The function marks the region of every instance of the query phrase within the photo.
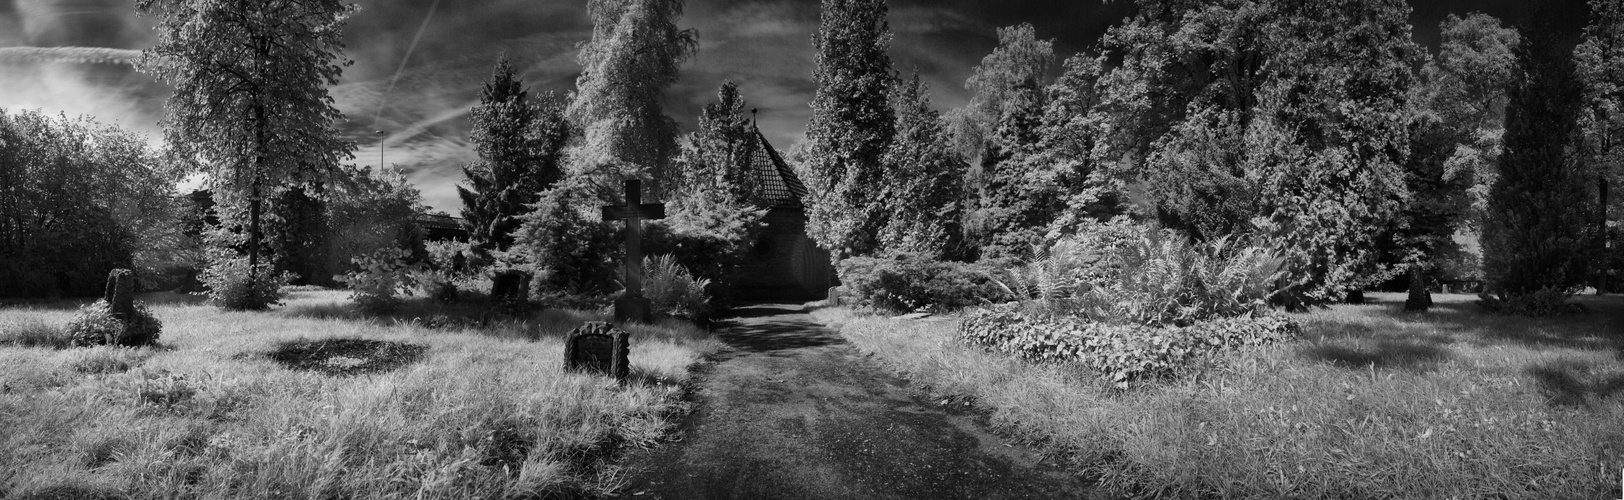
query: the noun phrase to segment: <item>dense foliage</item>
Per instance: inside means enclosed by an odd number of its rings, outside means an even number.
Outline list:
[[[1105,136],[1101,153],[1125,180],[1145,182],[1152,213],[1164,224],[1204,240],[1231,234],[1255,234],[1285,253],[1293,276],[1292,296],[1302,301],[1317,302],[1341,298],[1346,292],[1382,280],[1392,271],[1378,266],[1374,236],[1391,221],[1407,195],[1401,174],[1408,141],[1403,114],[1419,50],[1411,40],[1407,6],[1400,0],[1316,2],[1273,0],[1229,0],[1208,4],[1142,0],[1138,16],[1110,30],[1103,43],[1109,55],[1123,62],[1104,77]]]
[[[707,281],[709,294],[718,308],[730,307],[735,294],[734,283],[739,279],[742,265],[750,250],[748,243],[755,241],[765,228],[762,221],[767,211],[733,198],[723,188],[704,188],[683,193],[667,205],[667,218],[646,223],[642,250],[648,255],[667,254],[696,277]]]
[[[543,292],[561,292],[568,295],[591,294],[607,294],[616,289],[618,258],[624,252],[616,236],[620,234],[610,223],[601,221],[596,213],[585,212],[597,209],[598,201],[587,184],[578,181],[564,183],[542,192],[532,212],[521,217],[523,222],[517,234],[514,248],[502,260],[534,272],[533,284]]]
[[[903,253],[885,257],[855,257],[842,260],[837,267],[844,293],[855,305],[895,312],[932,311],[937,312],[958,310],[967,307],[1005,301],[1011,297],[995,283],[987,269],[982,266],[957,262],[932,260],[927,256]]]
[[[878,236],[879,251],[886,252],[914,253],[934,259],[967,259],[972,254],[963,242],[962,227],[966,166],[964,161],[950,150],[950,140],[939,113],[931,108],[929,89],[916,72],[912,78],[897,86],[891,98],[896,115],[895,136],[883,158],[885,184],[880,199],[884,200],[884,223]]]
[[[352,292],[350,298],[363,311],[374,314],[386,314],[398,309],[403,302],[399,295],[410,292],[417,284],[415,280],[416,274],[422,272],[424,267],[422,263],[407,263],[411,252],[395,247],[385,247],[377,250],[370,255],[355,257],[354,262],[356,269],[339,278]]]
[[[960,336],[965,342],[1034,361],[1063,361],[1080,363],[1094,370],[1121,389],[1127,389],[1133,380],[1167,374],[1194,358],[1236,348],[1274,343],[1294,339],[1300,328],[1289,319],[1270,315],[1232,317],[1203,322],[1188,326],[1156,326],[1102,323],[1075,316],[1033,317],[1022,313],[1017,307],[1006,307],[972,310],[960,324]]]
[[[1060,240],[1035,261],[1001,272],[1003,286],[1026,303],[1025,311],[1036,316],[1075,316],[1099,322],[1153,326],[1186,326],[1212,320],[1252,315],[1268,310],[1269,301],[1281,291],[1284,259],[1272,250],[1244,244],[1239,239],[1228,237],[1197,243],[1174,231],[1147,227],[1117,219],[1107,223],[1091,224],[1076,236]]]
[[[869,254],[876,248],[879,227],[886,222],[878,213],[884,207],[881,188],[887,181],[883,176],[882,158],[892,140],[895,128],[895,115],[889,101],[894,80],[887,50],[891,39],[885,0],[823,0],[820,27],[814,39],[816,51],[813,78],[817,88],[812,104],[812,117],[807,129],[808,153],[799,173],[809,189],[807,235],[838,258]]]
[[[492,75],[481,90],[480,102],[471,113],[474,126],[471,136],[480,159],[462,168],[469,185],[456,187],[463,206],[461,212],[474,248],[483,253],[508,250],[513,241],[513,234],[521,224],[517,217],[529,211],[526,205],[534,203],[539,192],[556,184],[564,176],[562,150],[571,134],[569,124],[565,121],[563,103],[549,93],[538,102],[534,102],[504,55],[497,63]]]
[[[133,267],[144,282],[166,267],[181,234],[173,221],[180,209],[172,196],[176,173],[135,134],[83,118],[49,117],[33,111],[0,112],[0,297],[26,297],[83,296],[99,294],[110,269]]]
[[[166,106],[165,137],[181,157],[199,159],[209,174],[221,219],[240,226],[247,236],[235,246],[247,255],[246,280],[276,279],[259,273],[265,248],[263,220],[265,204],[284,189],[307,184],[322,185],[336,172],[340,161],[349,158],[354,145],[338,137],[337,124],[345,120],[328,93],[328,87],[337,84],[345,62],[340,62],[344,23],[358,7],[335,0],[270,0],[246,3],[229,0],[140,0],[136,4],[137,13],[156,18],[157,43],[142,52],[136,66],[175,88]]]
[[[263,310],[282,303],[283,293],[281,289],[293,280],[291,273],[276,273],[270,263],[251,264],[247,258],[230,254],[228,249],[216,249],[208,267],[203,270],[199,278],[207,289],[211,303],[229,310]]]
[[[600,197],[611,200],[618,196],[621,178],[648,178],[647,189],[658,197],[670,182],[669,164],[677,152],[675,121],[663,112],[662,93],[677,80],[679,65],[697,50],[697,31],[676,27],[683,10],[683,0],[590,0],[586,8],[593,23],[592,38],[582,45],[578,58],[583,70],[565,116],[584,134],[583,140],[569,152],[572,173],[585,175]]]
[[[1448,16],[1441,25],[1440,52],[1422,67],[1419,85],[1413,88],[1410,98],[1410,155],[1404,165],[1406,185],[1411,194],[1400,215],[1400,222],[1391,241],[1396,251],[1389,261],[1408,268],[1411,296],[1406,303],[1406,311],[1425,311],[1431,304],[1427,275],[1442,269],[1450,256],[1463,253],[1453,236],[1470,226],[1492,181],[1499,152],[1506,100],[1506,89],[1517,65],[1512,52],[1521,39],[1514,29],[1503,27],[1495,18],[1479,13],[1463,18]]]
[[[1593,251],[1595,196],[1590,190],[1595,178],[1585,173],[1580,150],[1581,132],[1578,121],[1582,110],[1583,85],[1577,76],[1569,45],[1547,25],[1525,30],[1526,41],[1515,52],[1522,72],[1514,77],[1506,110],[1505,151],[1500,158],[1497,182],[1491,188],[1483,231],[1484,265],[1488,297],[1502,299],[1549,290],[1564,293],[1574,293],[1586,280]]]

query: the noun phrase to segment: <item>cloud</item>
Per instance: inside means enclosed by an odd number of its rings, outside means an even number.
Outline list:
[[[401,62],[435,0],[360,0],[361,11],[347,21],[345,57],[354,61],[331,92],[337,107],[350,118],[338,126],[345,138],[357,144],[354,164],[377,166],[381,129],[387,141],[381,145],[387,163],[402,165],[433,207],[455,213],[460,208],[453,186],[461,177],[460,167],[473,159],[467,115],[498,54],[506,52],[533,92],[570,92],[580,69],[576,61],[577,45],[591,34],[584,0],[441,0],[409,60]],[[703,104],[712,101],[721,82],[734,79],[751,108],[759,108],[759,127],[781,151],[802,137],[811,114],[813,51],[811,39],[819,24],[819,0],[689,0],[681,24],[700,32],[700,52],[683,66],[681,78],[666,95],[666,112],[690,131]],[[1028,18],[1038,22],[1040,37],[1063,37],[1061,47],[1083,45],[1067,41],[1098,36],[1074,27],[1110,22],[1096,14],[1132,3],[1119,1],[1105,8],[1093,0],[892,0],[889,22],[896,35],[891,52],[895,68],[904,75],[917,68],[932,87],[939,110],[964,103],[963,79],[995,43],[994,28]],[[155,135],[167,88],[125,66],[88,61],[71,51],[40,60],[13,61],[0,52],[0,107],[28,106],[92,115]],[[0,0],[0,47],[99,47],[137,50],[152,44],[151,19],[135,17],[130,0]]]

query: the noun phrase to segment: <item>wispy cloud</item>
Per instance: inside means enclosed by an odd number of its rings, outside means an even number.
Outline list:
[[[431,206],[454,213],[460,208],[453,185],[462,178],[459,167],[473,159],[466,114],[499,53],[506,52],[533,91],[569,92],[580,69],[575,58],[578,46],[590,33],[584,0],[493,0],[441,2],[427,25],[423,22],[435,0],[360,0],[362,11],[348,22],[346,58],[356,61],[331,91],[338,108],[351,118],[339,126],[346,138],[356,143],[355,164],[376,166],[381,146],[387,163],[405,166]],[[666,96],[667,112],[688,129],[723,80],[735,80],[752,108],[760,108],[759,126],[781,150],[800,138],[811,113],[813,50],[811,38],[819,23],[819,0],[689,0],[682,24],[700,31],[700,53],[684,66],[681,79]],[[889,22],[896,35],[891,53],[899,74],[918,69],[932,86],[939,109],[964,103],[963,79],[995,42],[993,27],[1011,19],[1011,10],[1052,18],[1049,13],[1099,8],[1093,0],[1020,2],[1018,7],[1004,0],[893,0]],[[33,107],[92,115],[155,135],[166,88],[123,66],[100,63],[13,61],[0,57],[0,108]],[[136,18],[129,0],[0,0],[0,47],[78,46],[140,49],[150,45],[152,20]],[[423,36],[408,62],[401,63],[420,26]],[[1078,36],[1057,28],[1051,33],[1040,23],[1039,36]]]

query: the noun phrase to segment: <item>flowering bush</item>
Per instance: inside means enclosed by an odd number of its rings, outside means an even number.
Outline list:
[[[150,345],[159,338],[162,326],[161,321],[154,317],[144,304],[137,302],[130,317],[123,320],[116,318],[106,300],[99,300],[91,304],[81,307],[67,325],[66,329],[72,345],[77,346],[112,345],[132,347]]]
[[[964,342],[1035,361],[1076,361],[1095,370],[1105,379],[1124,389],[1134,380],[1167,373],[1192,358],[1235,348],[1279,342],[1297,335],[1301,331],[1296,324],[1285,318],[1269,315],[1226,317],[1184,326],[1155,326],[1139,324],[1108,324],[1076,316],[1031,317],[1016,307],[1005,306],[972,311],[960,322],[959,333]]]
[[[387,247],[376,250],[369,255],[352,258],[357,269],[335,279],[348,285],[352,292],[351,298],[365,312],[381,314],[392,312],[403,302],[396,294],[410,290],[414,283],[413,274],[423,272],[423,266],[419,264],[407,264],[406,259],[411,255],[409,251],[394,247]]]

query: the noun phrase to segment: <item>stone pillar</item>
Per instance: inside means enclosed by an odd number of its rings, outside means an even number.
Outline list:
[[[104,294],[104,299],[108,304],[113,316],[122,321],[129,321],[134,312],[134,276],[132,271],[128,269],[114,269],[109,273],[106,288]]]

